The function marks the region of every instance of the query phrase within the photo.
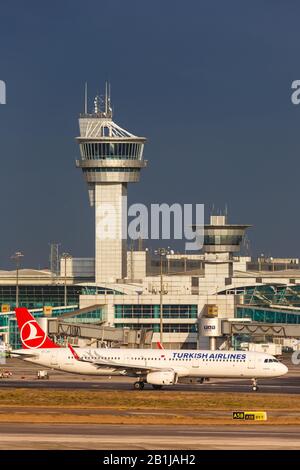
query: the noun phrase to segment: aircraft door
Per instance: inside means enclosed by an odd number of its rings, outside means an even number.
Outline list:
[[[51,352],[50,361],[50,366],[55,367],[59,366],[58,365],[58,351],[56,350],[57,351],[53,350],[55,351]]]
[[[192,363],[192,368],[196,368],[195,369],[200,367],[200,361],[199,357],[197,360],[197,358],[193,358]]]
[[[72,354],[67,353],[66,357],[65,355],[64,357],[64,361],[63,361],[65,365],[73,365],[74,361],[74,356],[73,358]]]
[[[248,356],[247,354],[247,359],[248,369],[255,369],[256,365],[256,359],[255,355],[249,354]]]

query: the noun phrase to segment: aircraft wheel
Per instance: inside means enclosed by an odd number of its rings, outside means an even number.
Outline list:
[[[152,386],[154,390],[161,390],[162,389],[162,385],[157,385],[153,384]]]
[[[140,381],[136,382],[134,384],[134,389],[137,390],[143,390],[144,388],[144,382]]]
[[[254,377],[252,380],[252,389],[254,392],[258,391],[258,388],[257,381]]]

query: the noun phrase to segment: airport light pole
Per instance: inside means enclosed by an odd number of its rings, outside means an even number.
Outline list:
[[[71,259],[73,257],[68,253],[64,252],[61,257],[63,260],[64,258],[64,306],[68,305],[67,304],[67,259]]]
[[[168,247],[168,249],[162,248],[158,248],[154,253],[160,257],[160,343],[163,344],[163,293],[164,295],[163,288],[163,257],[167,256],[167,255],[172,253]]]
[[[11,256],[11,259],[15,260],[16,266],[16,308],[20,307],[19,306],[19,276],[20,262],[22,257],[24,257],[23,253],[21,251],[17,251],[14,255]]]

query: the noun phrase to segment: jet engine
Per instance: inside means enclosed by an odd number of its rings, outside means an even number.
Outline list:
[[[148,383],[154,385],[173,385],[178,382],[177,381],[177,374],[173,371],[155,371],[157,372],[152,372],[148,373],[146,378],[147,382]]]

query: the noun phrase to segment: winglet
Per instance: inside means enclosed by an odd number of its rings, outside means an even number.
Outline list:
[[[73,356],[76,360],[80,361],[80,358],[73,347],[72,348],[71,344],[68,344],[68,346]]]
[[[164,350],[164,348],[160,341],[157,341],[158,350],[159,349]]]

